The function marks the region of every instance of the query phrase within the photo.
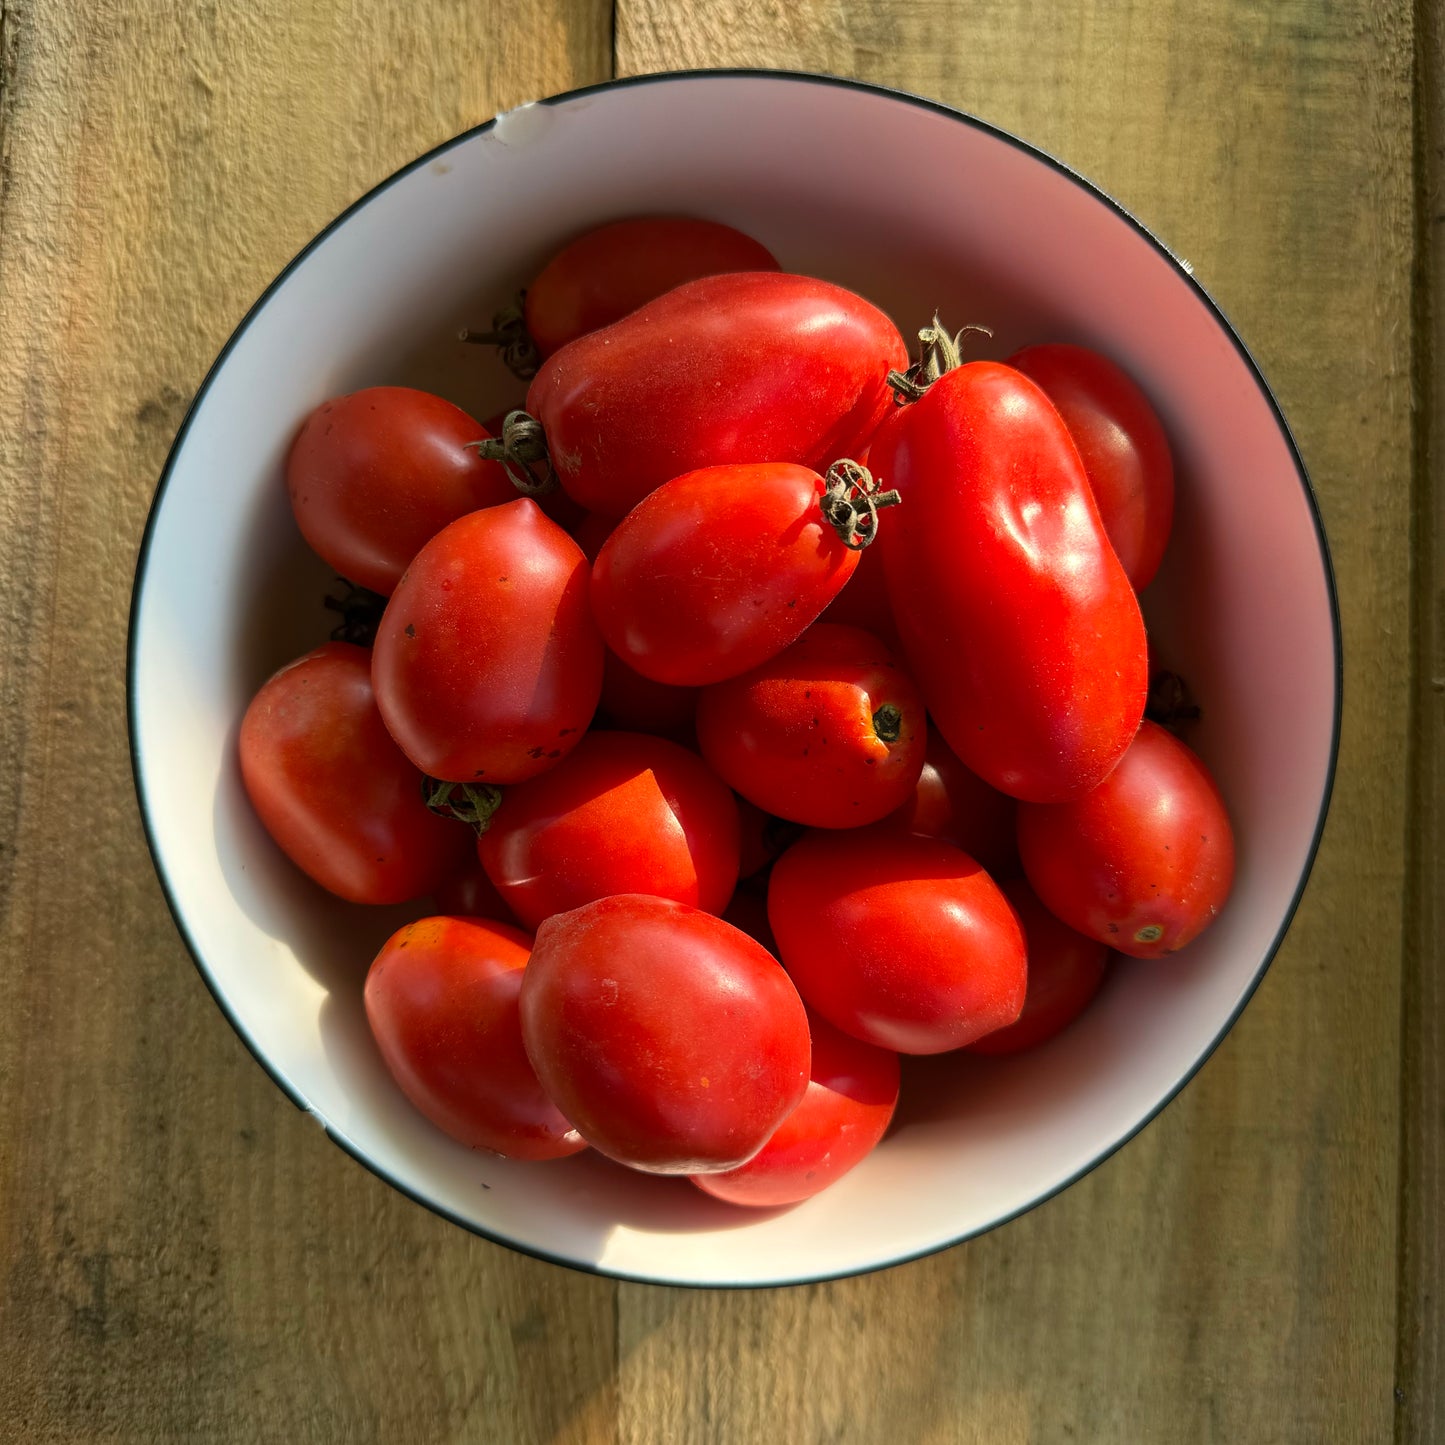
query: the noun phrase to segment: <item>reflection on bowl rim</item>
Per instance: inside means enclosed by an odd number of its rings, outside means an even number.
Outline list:
[[[263,1048],[246,1031],[212,978],[194,942],[157,848],[142,780],[135,722],[137,637],[136,625],[154,528],[171,475],[197,411],[236,344],[294,270],[338,228],[400,180],[497,125],[495,116],[436,146],[383,179],[334,217],[271,280],[226,340],[189,405],[167,455],[148,513],[137,556],[128,626],[126,672],[127,722],[132,771],[147,846],[171,916],[201,977],[224,1017],[268,1076],[297,1107],[313,1115],[334,1143],[405,1197],[469,1232],[520,1253],[585,1273],[623,1281],[697,1288],[767,1288],[853,1277],[927,1257],[1012,1221],[1069,1188],[1133,1139],[1177,1097],[1228,1034],[1266,974],[1294,918],[1316,858],[1328,814],[1339,753],[1343,687],[1343,642],[1335,574],[1318,502],[1292,433],[1260,368],[1226,316],[1185,263],[1115,199],[1063,162],[1007,131],[947,104],[900,90],[846,78],[808,72],[727,68],[665,72],[610,80],[547,97],[536,104],[554,106],[610,91],[707,79],[741,79],[841,87],[924,109],[970,126],[1039,160],[1110,209],[1158,252],[1192,290],[1235,349],[1271,413],[1288,450],[1314,527],[1329,604],[1334,666],[1329,759],[1311,840],[1293,895],[1257,971],[1206,1049],[1135,1126],[1061,1182],[986,1224],[916,1250],[860,1267],[779,1280],[722,1283],[658,1279],[567,1257],[514,1241],[423,1197],[403,1179],[387,1171],[324,1120],[272,1065]]]

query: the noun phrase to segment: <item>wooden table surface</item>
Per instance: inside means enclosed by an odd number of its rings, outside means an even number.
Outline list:
[[[1445,37],[1438,0],[616,0],[417,0],[386,6],[327,0],[0,0],[0,995],[0,1438],[22,1441],[974,1442],[1444,1440],[1440,949],[1441,721],[1439,300],[1445,280]],[[718,65],[793,67],[856,76],[937,96],[1027,137],[1092,176],[1192,263],[1270,376],[1317,486],[1338,573],[1348,666],[1343,742],[1331,821],[1298,919],[1256,999],[1201,1076],[1134,1143],[1059,1198],[977,1242],[864,1279],[743,1295],[619,1285],[513,1255],[417,1208],[325,1142],[258,1069],[209,998],[171,923],[144,846],[126,753],[123,660],[132,564],[159,470],[188,400],[231,329],[274,273],[336,211],[404,161],[503,107],[616,74]]]

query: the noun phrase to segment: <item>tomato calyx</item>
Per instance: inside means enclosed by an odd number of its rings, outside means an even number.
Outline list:
[[[474,783],[442,781],[424,774],[422,778],[422,795],[427,807],[439,816],[467,824],[480,836],[487,831],[492,818],[502,801],[502,790],[495,785]]]
[[[501,436],[467,444],[485,459],[500,462],[520,494],[535,497],[556,491],[559,483],[551,462],[543,429],[540,423],[526,411],[518,409],[508,412],[504,419]]]
[[[342,589],[339,596],[328,592],[322,599],[324,607],[339,614],[340,620],[330,633],[330,640],[366,647],[371,647],[388,599],[339,575],[333,580]]]
[[[893,703],[886,703],[873,713],[871,721],[876,735],[880,741],[889,744],[896,742],[901,735],[902,713]]]
[[[535,377],[541,363],[539,348],[526,328],[524,306],[526,291],[522,291],[493,315],[491,330],[474,330],[464,327],[458,334],[458,340],[470,344],[497,346],[503,362],[514,375],[523,381]]]
[[[871,544],[877,536],[879,510],[901,503],[900,493],[895,490],[880,492],[873,476],[866,467],[850,459],[841,459],[830,466],[825,477],[825,492],[820,501],[821,511],[849,550],[861,551]]]
[[[920,347],[919,359],[905,373],[895,370],[888,372],[887,383],[894,393],[895,402],[901,406],[921,398],[930,386],[942,376],[962,365],[962,340],[972,332],[992,339],[992,329],[979,324],[966,325],[956,333],[950,333],[935,312],[932,323],[918,331]]]

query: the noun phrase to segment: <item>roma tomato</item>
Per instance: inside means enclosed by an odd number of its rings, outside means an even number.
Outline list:
[[[847,580],[859,557],[822,512],[828,485],[814,470],[790,464],[709,467],[677,477],[645,499],[613,531],[592,565],[591,606],[607,645],[641,675],[676,686],[703,685],[739,675],[780,652],[803,633]]]
[[[1146,721],[1123,759],[1105,781],[1084,797],[1062,804],[1020,806],[1018,818],[1018,843],[1025,873],[1042,903],[1068,926],[1123,953],[1142,958],[1160,957],[1184,947],[1211,922],[1225,903],[1232,884],[1235,854],[1232,829],[1218,788],[1199,757],[1159,725]]]
[[[734,891],[739,867],[739,819],[733,795],[692,752],[664,739],[626,732],[590,732],[569,757],[545,775],[507,789],[478,845],[479,858],[503,900],[524,924],[535,929],[546,918],[615,893],[655,894],[719,914]]]
[[[994,787],[1021,799],[1055,801],[1082,795],[1108,775],[1134,736],[1143,712],[1147,682],[1145,630],[1136,597],[1104,533],[1076,447],[1053,405],[1037,385],[1009,366],[975,361],[946,372],[882,431],[869,451],[876,476],[903,498],[880,535],[888,587],[905,654],[937,727],[960,760]]]
[[[891,404],[887,372],[906,363],[906,350],[895,325],[873,305],[831,283],[777,272],[746,272],[700,279],[677,287],[615,324],[572,341],[544,364],[529,387],[527,410],[544,428],[553,466],[566,492],[590,510],[619,518],[662,483],[701,467],[739,463],[793,463],[820,471],[863,445]]]
[[[414,554],[449,523],[470,512],[514,500],[518,492],[499,463],[483,460],[472,445],[490,434],[464,411],[442,398],[423,391],[390,386],[369,388],[327,401],[310,414],[292,444],[286,462],[286,481],[293,510],[305,540],[325,561],[352,582],[389,596]]]
[[[438,914],[486,919],[514,925],[518,922],[486,874],[474,849],[469,849],[466,865],[434,891],[433,898]]]
[[[743,233],[716,221],[676,216],[647,216],[622,219],[594,228],[573,240],[549,261],[526,291],[524,305],[525,323],[541,357],[546,358],[576,338],[616,322],[647,302],[688,281],[725,272],[778,270],[777,262],[764,246]]]
[[[256,694],[243,717],[239,739],[240,768],[248,796],[267,831],[290,859],[322,887],[354,903],[400,903],[429,893],[459,868],[470,846],[466,830],[429,812],[422,799],[422,778],[389,735],[376,706],[371,686],[369,650],[345,642],[327,643],[276,673]]]
[[[858,629],[819,622],[777,656],[742,675],[703,690],[695,720],[701,753],[717,774],[744,797],[775,816],[814,827],[845,828],[875,822],[900,806],[913,791],[924,761],[926,718],[918,689],[876,635]]]
[[[881,547],[871,546],[860,554],[858,563],[850,578],[821,615],[820,621],[861,628],[872,633],[893,650],[901,652],[901,646],[888,595]]]
[[[388,1070],[413,1105],[444,1132],[465,1145],[518,1159],[543,1160],[574,1154],[587,1146],[546,1096],[523,1049],[518,1001],[531,942],[524,932],[502,923],[455,917],[431,917],[401,928],[381,949],[367,975],[363,996],[368,1021]]]
[[[1156,575],[1171,531],[1174,502],[1173,460],[1164,429],[1148,400],[1132,378],[1108,358],[1083,346],[1057,343],[1029,346],[1009,358],[1009,364],[1039,383],[1059,412],[1078,448],[1106,533],[1135,591],[1142,590]]]
[[[899,1094],[900,1070],[898,1055],[847,1036],[815,1014],[809,1015],[813,1054],[809,1084],[803,1099],[753,1159],[736,1170],[693,1177],[693,1182],[706,1193],[730,1203],[760,1208],[795,1204],[818,1193],[860,1163],[881,1140],[893,1116]]]
[[[1014,907],[1024,931],[1028,966],[1027,989],[1023,1009],[1016,1022],[981,1038],[969,1047],[974,1052],[991,1055],[1011,1054],[1033,1048],[1059,1033],[1083,1011],[1101,986],[1109,953],[1108,946],[1079,934],[1058,920],[1042,905],[1024,879],[1010,879],[1001,889]]]
[[[807,1005],[849,1035],[909,1055],[938,1053],[962,1046],[1017,1019],[1025,998],[1026,966],[1023,936],[1015,912],[994,883],[972,858],[948,844],[878,827],[808,834],[777,861],[770,877],[768,909],[780,955]]]
[[[415,558],[385,609],[374,645],[372,671],[378,706],[393,737],[416,766],[437,779],[493,784],[519,782],[547,770],[576,745],[591,720],[600,694],[603,649],[588,607],[586,561],[577,545],[527,498],[460,518],[432,539]]]
[[[912,834],[940,839],[962,849],[997,879],[1019,869],[1016,840],[1016,801],[988,785],[957,758],[934,726],[928,728],[924,762],[913,795],[888,819],[888,823]]]
[[[689,1174],[735,1168],[755,1155],[804,1095],[808,1080],[810,1049],[806,1014],[788,975],[760,945],[721,919],[679,903],[647,896],[617,895],[549,919],[540,927],[521,992],[522,1027],[527,1053],[547,1091],[589,1144],[619,1162],[653,1173]]]

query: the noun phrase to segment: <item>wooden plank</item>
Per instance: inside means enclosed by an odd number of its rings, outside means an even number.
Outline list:
[[[265,0],[242,6],[144,0],[0,0],[0,692],[0,912],[5,961],[0,1050],[0,1436],[16,1441],[592,1441],[613,1439],[613,1288],[482,1243],[410,1204],[327,1144],[275,1089],[229,1030],[186,959],[150,867],[134,805],[125,738],[122,659],[133,559],[158,470],[186,402],[229,331],[274,272],[337,210],[400,163],[500,108],[610,73],[610,7],[602,0],[364,6]]]
[[[1229,1040],[1180,1100],[1119,1156],[1055,1202],[969,1246],[871,1279],[754,1296],[682,1295],[624,1287],[619,1296],[623,1438],[632,1440],[1379,1440],[1391,1431],[1395,1338],[1399,1079],[1411,494],[1412,11],[1402,0],[1258,5],[1246,0],[948,4],[941,0],[807,0],[787,5],[749,1],[619,0],[618,73],[713,65],[790,66],[860,76],[941,97],[1030,138],[1101,182],[1192,263],[1254,349],[1291,420],[1320,495],[1339,577],[1349,681],[1333,817],[1303,908],[1270,976]]]
[[[1404,1445],[1428,1445],[1445,1438],[1445,1187],[1445,951],[1440,934],[1445,922],[1445,597],[1441,568],[1445,553],[1445,7],[1433,0],[1416,7],[1416,158],[1420,190],[1416,237],[1415,366],[1417,413],[1413,612],[1415,686],[1412,700],[1410,858],[1403,1013],[1401,1209],[1397,1439]]]

